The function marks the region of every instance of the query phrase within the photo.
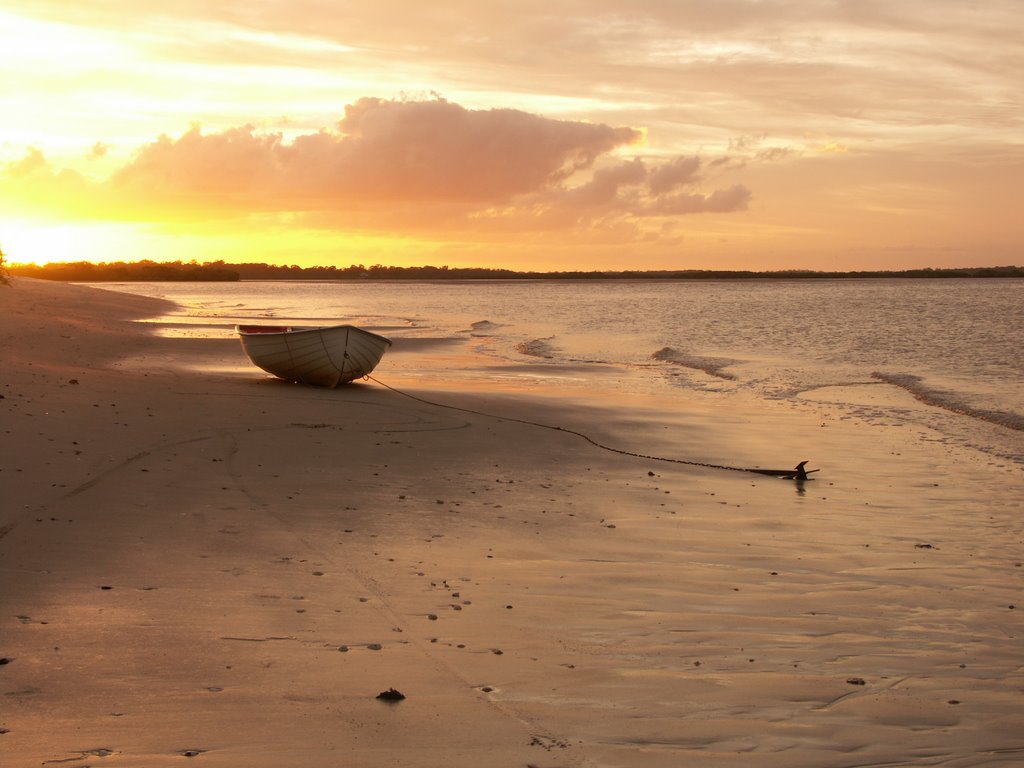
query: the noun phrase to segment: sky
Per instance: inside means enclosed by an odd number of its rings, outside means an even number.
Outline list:
[[[1024,101],[1024,0],[417,0],[175,0],[0,0],[0,245],[11,262],[154,260],[252,261],[282,264],[448,265],[537,270],[793,269],[850,270],[1023,264]]]

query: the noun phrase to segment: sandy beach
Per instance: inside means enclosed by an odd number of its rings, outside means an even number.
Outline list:
[[[702,401],[629,401],[461,389],[426,392],[392,375],[388,381],[421,401],[367,381],[327,391],[274,381],[246,363],[237,341],[157,338],[133,320],[160,314],[161,302],[85,287],[20,279],[0,290],[0,750],[5,768],[182,765],[260,768],[411,766],[446,768],[489,766],[700,767],[1011,766],[1024,764],[1024,561],[1020,471],[920,431],[888,429],[869,420],[835,420],[810,397],[802,410],[735,407],[724,413]],[[820,471],[807,483],[651,460],[602,450],[569,432],[544,429],[514,419],[557,425],[633,452],[753,466],[810,460]],[[422,346],[396,344],[390,355],[424,354]],[[904,393],[907,408],[927,407]],[[392,688],[405,699],[379,699]]]

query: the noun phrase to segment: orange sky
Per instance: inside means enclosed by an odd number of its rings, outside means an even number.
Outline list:
[[[1020,191],[1024,183],[1024,4],[1018,0],[673,0],[462,0],[354,2],[307,0],[149,2],[145,0],[0,0],[0,243],[12,261],[166,259],[509,267],[515,269],[890,269],[1023,263]]]

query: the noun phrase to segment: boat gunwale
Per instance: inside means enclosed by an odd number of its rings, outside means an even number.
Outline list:
[[[380,340],[391,346],[393,343],[391,339],[351,324],[343,324],[328,326],[281,326],[271,325],[263,326],[256,324],[239,324],[234,327],[240,337],[268,337],[310,333],[341,329],[348,329],[357,331]],[[275,330],[248,331],[249,328],[266,328]]]

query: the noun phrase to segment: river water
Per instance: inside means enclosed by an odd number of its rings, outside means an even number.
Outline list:
[[[235,323],[357,324],[422,351],[414,356],[387,355],[375,374],[386,380],[389,371],[431,386],[482,381],[507,387],[612,392],[619,389],[671,397],[699,397],[728,407],[733,398],[831,409],[838,418],[860,419],[886,428],[917,427],[933,431],[961,448],[986,453],[994,463],[1024,470],[1024,281],[1014,279],[667,281],[403,281],[397,282],[249,281],[237,283],[102,283],[98,287],[169,299],[180,308],[154,320],[163,335],[229,337]]]

